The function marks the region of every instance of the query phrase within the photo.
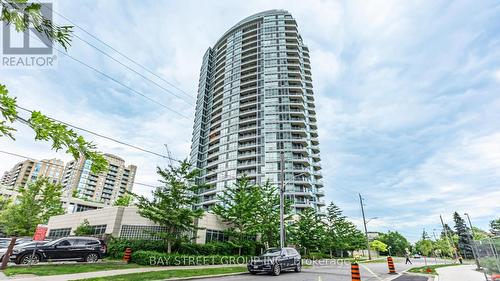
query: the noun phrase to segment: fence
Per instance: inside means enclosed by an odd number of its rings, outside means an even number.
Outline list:
[[[496,274],[500,273],[500,237],[492,237],[494,238],[489,238],[481,240],[474,240],[474,250],[479,261],[480,266],[484,268],[487,274]]]

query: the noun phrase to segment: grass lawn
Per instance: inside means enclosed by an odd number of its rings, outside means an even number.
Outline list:
[[[438,275],[435,269],[438,268],[450,266],[457,266],[462,264],[441,264],[439,265],[432,265],[420,267],[411,268],[408,272],[424,274]],[[430,270],[430,272],[427,272],[427,268],[431,269]]]
[[[246,267],[224,267],[220,268],[214,268],[192,269],[166,270],[164,271],[148,272],[127,274],[121,275],[102,277],[77,280],[80,281],[131,281],[139,280],[143,281],[152,280],[162,280],[172,278],[192,277],[197,276],[213,275],[233,273],[245,272],[247,271]]]
[[[47,265],[35,265],[30,267],[26,266],[12,266],[7,268],[4,272],[5,275],[9,276],[21,274],[31,274],[41,276],[59,275],[64,274],[80,273],[98,271],[121,269],[136,268],[141,266],[134,264],[126,264],[115,262],[102,262],[104,263],[84,264],[63,264],[55,265],[57,264]]]

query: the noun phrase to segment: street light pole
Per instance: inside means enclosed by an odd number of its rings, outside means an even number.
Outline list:
[[[284,199],[285,185],[285,181],[284,164],[285,166],[284,152],[281,152],[280,158],[281,177],[280,198],[280,247],[281,249],[285,247],[285,236],[284,217]]]
[[[363,221],[365,233],[366,240],[367,246],[368,256],[370,261],[372,259],[371,256],[370,248],[369,243],[367,228],[367,223],[365,217],[363,202],[363,199],[360,193],[359,196],[362,213]]]
[[[473,228],[470,217],[468,213],[464,213],[465,216],[467,216],[470,228],[470,233],[473,245],[472,246],[472,250],[475,261],[476,262],[477,270],[480,270],[481,268],[478,257],[478,253],[475,242],[474,243]]]

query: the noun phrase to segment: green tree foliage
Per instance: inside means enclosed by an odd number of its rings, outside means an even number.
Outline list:
[[[49,39],[58,43],[67,50],[70,45],[71,41],[72,26],[60,26],[56,25],[49,19],[44,18],[41,13],[42,4],[38,3],[28,3],[28,0],[21,0],[7,1],[1,0],[2,12],[0,16],[0,20],[8,24],[13,24],[18,32],[25,31],[28,27],[33,27],[39,32],[43,34]]]
[[[487,239],[490,235],[489,233],[479,228],[475,227],[474,226],[472,230],[473,234],[473,239],[476,240],[482,240]]]
[[[11,200],[0,195],[0,212],[4,210],[11,202]]]
[[[380,253],[383,252],[387,252],[388,250],[388,245],[378,240],[373,240],[375,241],[370,242],[370,249],[374,250]]]
[[[495,235],[500,235],[500,218],[498,219],[492,220],[490,223],[490,232]]]
[[[114,202],[113,206],[122,206],[126,207],[130,206],[133,202],[133,196],[128,194],[126,194],[120,197]]]
[[[258,211],[258,205],[261,201],[261,194],[259,186],[250,183],[248,178],[245,177],[240,179],[232,186],[228,186],[218,197],[220,203],[213,207],[212,211],[220,217],[224,222],[228,223],[230,227],[243,234],[256,234],[257,228],[257,219],[256,215]]]
[[[75,229],[74,234],[78,236],[85,236],[92,235],[93,233],[93,229],[88,220],[87,219],[83,219],[85,220]]]
[[[325,243],[325,247],[330,253],[332,257],[334,252],[342,257],[343,257],[345,251],[350,250],[357,250],[366,247],[366,240],[364,235],[357,229],[355,225],[351,222],[342,214],[342,210],[332,202],[331,202],[327,208],[326,218],[326,228],[327,234]]]
[[[322,249],[325,241],[326,231],[326,225],[322,222],[321,217],[313,208],[305,208],[299,215],[298,219],[291,225],[290,232],[290,240],[301,248],[304,254],[313,251],[317,251]]]
[[[415,244],[415,248],[417,252],[425,256],[429,256],[433,253],[434,247],[434,246],[431,240],[427,239],[421,239]]]
[[[396,231],[389,231],[388,233],[380,235],[377,239],[391,247],[391,252],[393,255],[400,256],[404,256],[406,253],[406,249],[412,248],[411,247],[411,245],[405,237],[398,232]]]
[[[20,194],[16,199],[14,203],[8,205],[0,214],[0,223],[4,228],[4,232],[8,235],[29,236],[33,235],[38,224],[46,224],[51,216],[65,214],[60,197],[62,188],[61,185],[51,183],[47,178],[43,178],[28,184],[25,188],[21,189]]]
[[[260,186],[259,190],[261,194],[256,215],[257,217],[257,231],[261,236],[261,240],[269,247],[277,247],[279,244],[280,208],[279,210],[280,200],[279,189],[268,181],[264,185]],[[291,214],[291,203],[289,200],[285,200],[284,205],[284,213],[285,223],[291,219],[290,212]]]
[[[104,171],[107,166],[107,162],[101,153],[96,150],[96,146],[92,143],[87,141],[64,124],[55,121],[49,118],[38,111],[33,111],[28,119],[21,117],[18,111],[16,98],[10,96],[6,86],[0,83],[0,137],[7,137],[15,141],[14,132],[17,130],[12,126],[14,122],[20,122],[30,127],[35,133],[35,140],[44,141],[50,141],[52,144],[52,149],[56,151],[64,149],[76,159],[82,156],[93,161],[91,169],[96,173]],[[71,26],[56,26],[49,20],[42,17],[40,10],[42,5],[38,3],[28,3],[27,0],[5,1],[1,0],[2,12],[0,16],[0,20],[7,24],[13,24],[19,32],[25,31],[27,28],[32,27],[43,33],[51,40],[60,43],[65,49],[69,46],[71,39]]]
[[[455,232],[448,224],[444,224],[444,228],[441,233],[441,238],[447,239],[445,238],[447,238],[447,234],[450,239],[454,234],[455,236]]]
[[[448,239],[444,238],[440,238],[434,242],[434,249],[436,253],[436,255],[443,257],[452,257],[453,255],[453,250],[451,245],[450,244]]]
[[[166,231],[155,234],[167,243],[167,252],[171,253],[173,244],[188,238],[190,234],[196,229],[195,220],[203,217],[203,210],[194,208],[198,201],[198,196],[192,196],[205,186],[197,184],[195,181],[199,174],[199,170],[190,168],[191,166],[187,161],[183,161],[177,166],[171,166],[166,169],[157,168],[157,172],[160,176],[164,186],[158,187],[153,191],[151,199],[137,194],[133,195],[137,200],[138,211],[140,215],[164,227]]]
[[[425,228],[422,233],[422,237],[421,240],[430,240],[430,236],[429,235],[426,231]]]
[[[458,248],[461,254],[466,258],[471,258],[473,257],[472,246],[472,238],[470,233],[470,229],[466,226],[465,222],[457,212],[453,213],[453,218],[455,223],[455,227],[456,233],[458,236]]]
[[[234,185],[227,187],[218,197],[219,203],[211,210],[216,214],[229,226],[228,233],[232,242],[241,247],[248,242],[248,237],[254,237],[259,233],[261,236],[261,240],[269,247],[279,246],[279,207],[280,201],[278,188],[268,182],[263,185],[259,185],[251,184],[247,178],[243,177],[237,181]],[[285,221],[290,220],[290,202],[285,200]]]
[[[260,214],[259,205],[263,199],[263,195],[259,186],[254,184],[251,184],[248,178],[244,177],[237,180],[234,185],[226,187],[222,194],[217,197],[220,203],[213,207],[212,211],[222,219],[229,227],[227,231],[231,238],[231,242],[237,245],[241,248],[248,239],[248,237],[257,235],[259,228],[259,221],[258,214]]]

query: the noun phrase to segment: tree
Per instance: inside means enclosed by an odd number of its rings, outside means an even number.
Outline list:
[[[196,228],[195,221],[203,216],[203,210],[195,207],[199,200],[198,196],[194,196],[205,186],[196,183],[195,181],[199,174],[199,170],[193,169],[185,159],[177,166],[172,165],[165,169],[157,168],[157,172],[161,178],[160,182],[165,186],[157,187],[152,193],[152,199],[140,195],[132,194],[137,200],[138,212],[141,216],[147,218],[165,228],[164,232],[155,233],[156,235],[165,241],[167,245],[167,252],[171,254],[172,245],[187,238]]]
[[[85,220],[75,229],[74,234],[78,236],[86,236],[91,235],[95,232],[87,219],[83,219]]]
[[[483,230],[473,226],[472,230],[473,234],[473,239],[476,240],[482,240],[487,239],[490,235],[489,233]]]
[[[375,241],[370,242],[370,249],[374,250],[380,253],[383,252],[387,252],[388,250],[388,246],[384,243],[378,240],[373,240]]]
[[[499,219],[493,220],[490,223],[490,232],[495,235],[500,235],[500,217]]]
[[[263,185],[258,187],[261,194],[260,201],[257,205],[257,211],[256,215],[257,221],[257,230],[260,235],[261,233],[261,240],[269,247],[276,247],[279,245],[280,213],[280,198],[279,189],[268,181]],[[291,214],[291,203],[289,200],[285,200],[284,205],[284,217],[285,223],[291,219],[290,212]]]
[[[437,255],[444,257],[452,257],[453,255],[453,249],[448,239],[446,238],[440,238],[434,242],[434,251],[435,249]]]
[[[343,252],[348,248],[347,241],[348,235],[343,235],[343,230],[348,229],[347,224],[349,223],[346,218],[342,213],[342,210],[332,202],[331,202],[327,208],[327,212],[325,217],[326,221],[327,235],[326,246],[330,253],[330,257],[333,257],[333,252],[340,253],[341,256],[343,256]]]
[[[69,45],[70,47],[71,40],[72,26],[57,26],[49,19],[44,18],[41,13],[42,4],[38,3],[30,3],[26,0],[7,1],[1,0],[2,12],[0,16],[0,20],[7,24],[14,24],[16,31],[21,32],[30,27],[34,27],[39,32],[44,35],[49,39],[58,43],[66,50]]]
[[[250,183],[249,179],[245,177],[237,180],[234,185],[226,187],[226,189],[219,195],[217,197],[220,202],[212,208],[212,211],[222,219],[229,226],[228,231],[231,241],[237,245],[241,255],[241,249],[248,237],[257,235],[259,230],[258,215],[262,215],[259,206],[263,200],[262,193],[259,186]]]
[[[422,237],[421,240],[430,240],[430,236],[428,234],[425,229],[424,229],[422,233]]]
[[[420,239],[415,245],[415,247],[416,251],[425,256],[428,256],[433,253],[434,246],[433,245],[432,241],[428,239]]]
[[[458,236],[458,248],[460,252],[466,258],[471,258],[473,257],[472,246],[472,237],[470,233],[470,229],[466,226],[465,222],[457,212],[455,212],[453,216],[455,224],[455,229]]]
[[[441,233],[441,238],[449,239],[446,237],[450,237],[451,238],[455,233],[451,227],[447,224],[444,224],[444,227]]]
[[[411,245],[405,237],[398,232],[396,231],[389,231],[388,233],[380,235],[377,239],[391,247],[391,253],[396,256],[404,256],[406,253],[406,249],[410,249]]]
[[[11,204],[0,213],[0,221],[4,228],[4,232],[8,235],[29,236],[33,235],[38,224],[46,224],[51,216],[64,214],[61,200],[62,186],[58,184],[53,184],[46,178],[42,178],[31,182],[24,188],[20,190],[20,195],[16,198],[16,202]]]
[[[298,220],[291,225],[290,231],[291,235],[290,240],[296,244],[303,249],[303,253],[306,254],[312,250],[318,250],[322,247],[326,233],[326,229],[325,225],[322,221],[320,215],[312,208],[305,208],[299,215]]]
[[[35,132],[35,140],[40,141],[50,141],[52,144],[52,149],[56,151],[64,149],[76,159],[82,156],[93,161],[91,169],[95,173],[99,173],[107,169],[107,163],[101,152],[98,152],[94,144],[86,141],[83,137],[67,127],[68,126],[49,118],[38,111],[32,111],[29,119],[25,119],[19,115],[16,98],[10,97],[6,86],[0,83],[0,137],[7,137],[15,141],[14,132],[17,130],[11,125],[17,121],[27,125]],[[18,32],[22,32],[31,27],[34,27],[38,31],[46,36],[50,41],[54,41],[62,45],[65,49],[70,45],[72,28],[71,26],[58,26],[53,24],[51,20],[44,18],[41,13],[41,4],[37,3],[29,3],[25,0],[18,0],[16,1],[1,1],[2,12],[0,16],[0,20],[7,24],[13,24]]]
[[[133,202],[133,196],[128,194],[126,194],[120,197],[114,202],[113,206],[122,206],[126,207],[130,206]]]
[[[362,249],[366,248],[366,238],[363,232],[356,227],[355,224],[349,221],[345,226],[345,230],[341,230],[341,236],[346,242],[346,250],[351,251]]]
[[[7,208],[7,207],[11,202],[11,200],[0,195],[0,212],[6,208]]]

